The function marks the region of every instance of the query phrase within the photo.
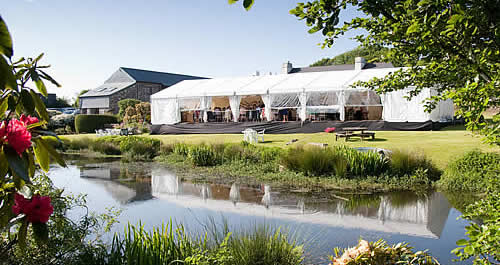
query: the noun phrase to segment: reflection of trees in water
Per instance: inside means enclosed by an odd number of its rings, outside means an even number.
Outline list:
[[[361,210],[361,208],[366,209],[373,208],[377,208],[380,206],[381,198],[379,195],[353,195],[348,197],[348,201],[344,201],[344,207],[350,212],[355,212]]]
[[[147,200],[152,198],[150,181],[151,181],[151,168],[137,163],[122,163],[118,160],[114,159],[109,162],[102,162],[110,159],[104,159],[99,163],[94,160],[84,160],[80,161],[80,177],[91,179],[96,179],[95,183],[102,185],[111,195],[114,198],[121,203],[127,203],[137,201]]]

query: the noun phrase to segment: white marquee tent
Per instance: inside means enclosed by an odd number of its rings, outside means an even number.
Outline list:
[[[440,102],[435,110],[430,113],[425,112],[423,101],[436,93],[431,89],[426,89],[417,96],[408,101],[406,97],[412,88],[380,95],[371,90],[360,88],[353,88],[351,85],[358,81],[367,81],[375,77],[381,78],[399,68],[383,68],[379,69],[353,70],[319,72],[243,77],[190,80],[183,81],[151,96],[152,124],[156,125],[180,123],[181,119],[181,111],[190,111],[199,110],[205,113],[212,108],[212,98],[219,97],[227,97],[235,122],[239,116],[240,102],[247,96],[259,96],[265,106],[265,117],[270,118],[272,110],[286,109],[296,109],[300,119],[305,120],[308,113],[318,109],[339,113],[342,122],[345,118],[345,107],[382,107],[382,119],[391,122],[407,122],[444,121],[449,120],[453,117],[454,111],[453,102],[449,100]],[[203,119],[207,122],[207,114]]]

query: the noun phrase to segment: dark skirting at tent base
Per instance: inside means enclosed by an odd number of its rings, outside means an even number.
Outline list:
[[[398,122],[376,121],[350,121],[338,122],[334,121],[304,122],[284,122],[272,121],[270,122],[241,122],[219,123],[180,123],[172,125],[153,125],[151,133],[155,135],[168,134],[238,134],[246,129],[251,128],[258,131],[265,129],[265,134],[281,134],[304,133],[313,133],[324,132],[325,128],[335,127],[338,132],[343,128],[348,127],[365,127],[372,131],[420,131],[439,130],[443,124],[430,121],[422,122]]]

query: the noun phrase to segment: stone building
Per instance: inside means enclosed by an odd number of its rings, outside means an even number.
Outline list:
[[[187,75],[160,72],[137,69],[121,67],[106,80],[103,85],[91,90],[80,96],[80,108],[82,114],[89,114],[118,113],[119,109],[118,104],[119,100],[131,98],[149,102],[151,95],[158,92],[183,80],[204,79],[204,77],[200,77]]]

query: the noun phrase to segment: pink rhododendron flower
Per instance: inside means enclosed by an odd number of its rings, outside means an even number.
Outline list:
[[[36,117],[29,116],[25,116],[23,113],[20,117],[20,121],[24,123],[26,127],[27,126],[28,126],[35,123],[39,122],[38,118]]]
[[[15,204],[13,205],[12,210],[14,214],[18,215],[22,213],[26,215],[28,222],[35,223],[46,223],[53,212],[53,208],[50,197],[46,196],[35,195],[29,200],[22,195],[16,192],[14,200]]]
[[[9,123],[6,127],[5,136],[6,140],[11,147],[20,155],[28,148],[31,146],[31,133],[27,129],[23,122],[16,119],[11,119]]]

